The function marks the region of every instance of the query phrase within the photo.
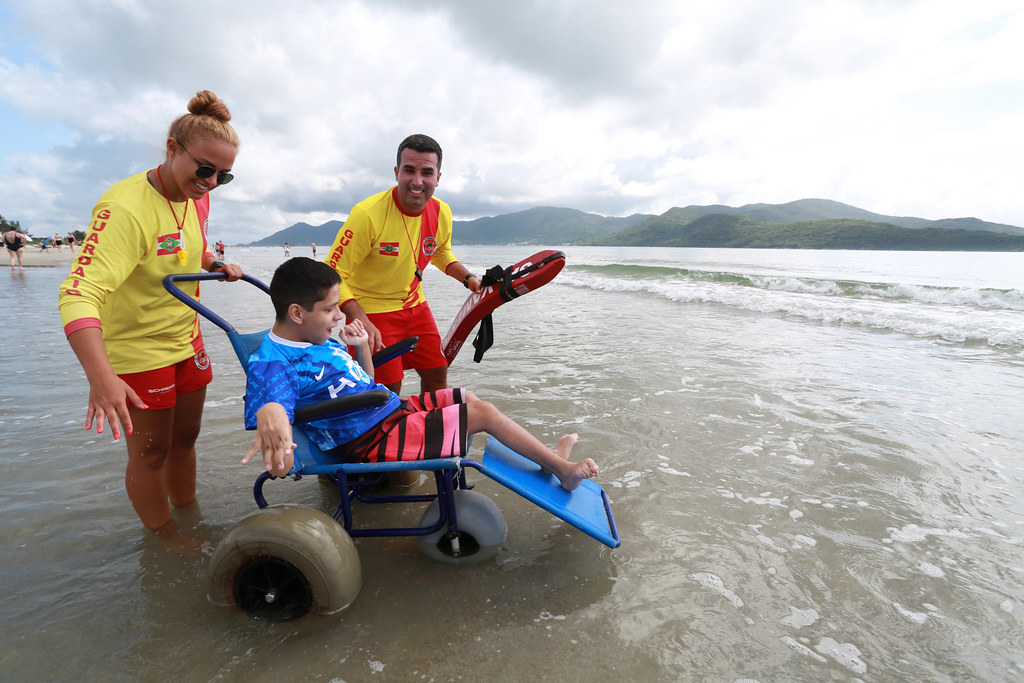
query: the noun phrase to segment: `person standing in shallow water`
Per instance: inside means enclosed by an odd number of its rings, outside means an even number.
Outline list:
[[[441,177],[442,149],[435,139],[422,134],[413,134],[404,139],[398,147],[394,170],[396,185],[356,204],[338,233],[327,257],[327,262],[341,276],[340,305],[348,321],[359,320],[367,331],[371,353],[410,336],[421,337],[416,349],[376,368],[378,381],[396,393],[400,393],[405,369],[414,369],[420,377],[420,391],[424,393],[446,388],[448,363],[441,349],[441,338],[422,286],[423,271],[431,264],[475,293],[482,291],[482,281],[460,262],[451,250],[452,214],[449,205],[433,196]]]
[[[188,104],[188,112],[172,122],[165,142],[166,156],[161,165],[116,183],[97,201],[84,242],[59,293],[59,307],[68,341],[85,371],[90,387],[85,428],[102,433],[106,421],[116,442],[124,431],[128,454],[125,483],[131,503],[143,524],[185,552],[197,545],[183,535],[172,518],[170,503],[179,509],[196,505],[196,441],[199,433],[206,390],[213,376],[195,311],[178,301],[161,286],[165,275],[206,271],[227,273],[227,280],[236,280],[244,274],[239,266],[216,261],[206,242],[210,191],[232,180],[231,170],[239,145],[227,106],[209,90],[197,93]],[[197,282],[187,293],[198,299],[199,287]]]
[[[4,245],[10,257],[10,265],[13,272],[16,262],[18,269],[23,270],[23,255],[22,251],[26,243],[30,242],[31,238],[26,234],[22,233],[12,228],[3,232],[2,239]]]

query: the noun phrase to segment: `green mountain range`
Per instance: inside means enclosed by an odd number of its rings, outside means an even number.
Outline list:
[[[806,199],[783,204],[754,204],[737,207],[718,205],[673,208],[658,216],[638,214],[627,217],[606,217],[565,208],[541,207],[510,214],[467,221],[454,221],[453,244],[497,244],[707,247],[979,251],[1024,251],[1024,228],[969,218],[930,220],[921,218],[886,216],[830,200]],[[316,227],[300,222],[251,245],[258,246],[317,243],[328,249],[343,221],[332,221]]]

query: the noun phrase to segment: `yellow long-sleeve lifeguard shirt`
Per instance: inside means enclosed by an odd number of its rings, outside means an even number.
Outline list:
[[[338,232],[326,262],[341,275],[340,305],[355,299],[366,313],[384,313],[413,307],[425,300],[421,283],[415,273],[431,264],[443,271],[457,259],[451,250],[452,216],[450,206],[433,197],[419,216],[405,215],[397,204],[394,187],[370,197],[354,206],[348,219]]]
[[[206,227],[209,210],[208,194],[198,201],[171,202],[179,221],[184,214],[184,223],[180,232],[166,199],[151,186],[143,172],[116,183],[100,199],[94,208],[89,229],[68,276],[59,289],[59,308],[66,335],[86,327],[101,327],[108,357],[115,372],[122,374],[146,371],[176,363],[193,355],[203,348],[197,313],[170,295],[161,284],[167,274],[199,273],[206,249]],[[188,283],[187,290],[195,299],[199,298],[199,283]],[[187,257],[179,260],[179,252],[185,252]]]

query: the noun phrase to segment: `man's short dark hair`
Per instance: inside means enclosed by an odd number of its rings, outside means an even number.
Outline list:
[[[270,283],[270,293],[277,321],[286,320],[289,306],[295,302],[308,311],[312,311],[316,303],[323,300],[334,286],[341,283],[340,275],[327,264],[305,257],[295,257],[285,261],[276,270]]]
[[[396,166],[401,166],[401,161],[402,151],[407,148],[422,153],[433,153],[437,154],[438,166],[437,170],[440,171],[443,153],[439,144],[432,138],[423,134],[413,134],[404,139],[398,149],[396,160]]]

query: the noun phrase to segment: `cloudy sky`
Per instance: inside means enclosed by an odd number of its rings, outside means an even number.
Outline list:
[[[783,203],[806,197],[829,198],[883,214],[938,218],[970,216],[1024,227],[1024,10],[1018,0],[630,0],[412,1],[398,0],[203,0],[6,0],[0,7],[0,214],[36,234],[85,227],[95,200],[111,183],[161,162],[167,127],[197,90],[212,89],[228,104],[243,145],[234,165],[235,182],[215,191],[210,237],[236,243],[261,238],[301,220],[313,224],[346,217],[353,203],[392,184],[395,147],[407,133],[424,132],[438,139],[445,151],[438,196],[449,202],[458,220],[503,214],[544,204],[613,216],[663,212],[675,205]]]

